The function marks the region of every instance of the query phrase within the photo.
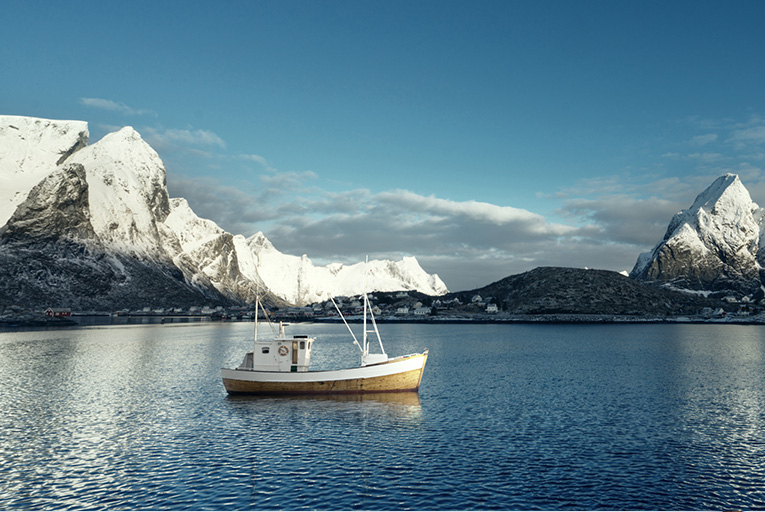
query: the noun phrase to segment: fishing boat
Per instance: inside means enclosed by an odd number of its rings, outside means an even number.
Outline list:
[[[273,339],[263,340],[258,339],[258,309],[261,302],[256,298],[255,330],[253,350],[246,353],[241,365],[236,368],[221,370],[224,387],[229,394],[293,395],[324,394],[357,394],[403,392],[418,392],[429,351],[390,358],[385,352],[366,292],[364,293],[363,336],[360,344],[336,303],[332,301],[350,333],[354,343],[360,350],[360,365],[353,367],[334,370],[309,370],[310,360],[315,338],[304,335],[286,336],[283,323],[279,323],[279,333]],[[380,352],[371,353],[369,336],[372,332],[376,334]],[[368,330],[368,315],[371,320],[372,330]]]

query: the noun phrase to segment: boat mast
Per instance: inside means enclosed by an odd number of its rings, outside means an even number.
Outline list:
[[[254,363],[254,358],[257,351],[258,331],[259,302],[260,282],[257,282],[256,287],[256,298],[254,324],[254,334],[253,357],[253,365]],[[258,253],[256,264],[256,272],[259,280],[260,278],[260,259]]]
[[[363,341],[364,343],[364,348],[362,352],[363,356],[369,355],[369,340],[368,333],[375,332],[380,348],[382,354],[385,354],[385,352],[372,310],[369,302],[367,293],[368,285],[368,277],[369,273],[368,264],[368,254],[365,263],[365,273],[364,296],[364,320],[363,318],[364,325],[363,329],[364,337]],[[374,331],[367,329],[367,313],[369,313]]]
[[[367,295],[368,273],[368,254],[365,261],[365,269],[364,292],[364,302],[363,306],[364,310],[363,315],[363,345],[362,358],[368,354],[368,343],[367,322],[367,318],[368,300]]]
[[[258,332],[258,327],[259,305],[259,290],[256,294],[256,305],[255,309],[254,328],[254,350],[257,350]]]
[[[372,323],[380,348],[382,354],[386,354],[382,343],[380,334],[378,329],[377,326],[374,314],[371,309],[371,307],[370,306],[369,313],[370,311],[370,316]]]

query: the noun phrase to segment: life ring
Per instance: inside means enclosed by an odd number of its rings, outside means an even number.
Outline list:
[[[278,350],[278,351],[281,356],[285,356],[288,354],[289,350],[286,346],[280,346]]]

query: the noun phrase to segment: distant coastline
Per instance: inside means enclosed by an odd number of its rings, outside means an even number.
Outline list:
[[[765,314],[753,316],[728,316],[711,318],[699,316],[672,316],[662,317],[653,315],[649,316],[581,314],[549,314],[539,315],[532,314],[528,315],[484,316],[445,317],[411,318],[376,318],[377,323],[426,324],[665,324],[669,323],[680,324],[712,324],[765,325]],[[341,323],[341,319],[329,318],[315,318],[311,319],[290,320],[294,322]],[[350,323],[360,323],[362,319],[345,319]]]
[[[747,316],[743,315],[729,315],[717,317],[690,316],[622,315],[592,314],[540,314],[518,315],[477,315],[414,317],[380,317],[375,320],[380,324],[418,324],[422,325],[435,324],[471,325],[508,324],[704,324],[727,325],[765,325],[765,314]],[[0,329],[5,330],[39,328],[52,329],[102,325],[176,325],[180,324],[225,322],[248,323],[252,322],[252,318],[227,318],[199,315],[173,316],[151,315],[135,315],[115,317],[108,314],[75,314],[70,318],[52,318],[40,313],[23,312],[14,316],[5,315],[0,320]],[[343,323],[339,317],[291,317],[273,319],[287,323]],[[346,322],[357,324],[364,320],[360,317],[347,317]]]

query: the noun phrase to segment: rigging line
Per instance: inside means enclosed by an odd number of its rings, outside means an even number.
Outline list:
[[[263,306],[262,302],[258,299],[258,301],[260,304],[264,314],[272,331],[275,337],[278,335],[267,309]]]
[[[332,295],[329,295],[329,297],[336,309],[344,323],[348,329],[353,339],[354,344],[363,352],[363,350],[357,340],[355,335],[346,320],[339,308]]]
[[[386,354],[384,349],[376,322],[374,314],[370,305],[369,310],[369,312],[377,339],[381,350],[382,354]]]
[[[259,305],[262,310],[272,332],[275,337],[277,336],[277,332],[271,319],[268,312],[263,303],[260,299],[260,286],[258,285],[256,292],[256,314],[255,318],[256,328],[256,334],[257,332],[257,321],[258,323],[257,306]],[[269,294],[273,295],[267,287],[264,293],[264,297]]]
[[[260,277],[260,256],[261,255],[257,254],[256,269],[259,281],[257,285],[256,292],[256,300],[260,305],[268,322],[274,336],[274,338],[278,336],[277,332],[266,309],[263,304],[260,300],[260,296],[259,292],[261,282],[264,286],[265,284]],[[266,296],[271,293],[267,286],[265,291],[264,296]],[[256,314],[255,320],[256,326],[256,334],[257,332],[257,321],[258,323],[257,312]]]

